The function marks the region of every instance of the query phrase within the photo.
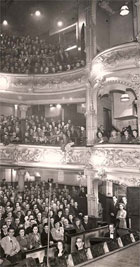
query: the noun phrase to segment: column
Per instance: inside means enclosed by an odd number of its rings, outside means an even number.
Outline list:
[[[139,43],[140,41],[140,0],[137,0],[137,2],[135,4],[137,10],[136,15],[136,32]]]
[[[90,171],[86,170],[85,173],[85,174],[87,177],[87,193],[88,209],[88,215],[95,215],[93,216],[98,217],[98,180],[94,180],[94,171]]]
[[[16,103],[14,106],[14,116],[17,117],[18,117],[18,105]]]
[[[25,119],[26,117],[26,113],[28,109],[28,105],[20,105],[19,107],[21,115],[20,116],[21,119]]]
[[[103,194],[108,197],[113,197],[113,182],[109,181],[104,181],[103,184]]]
[[[18,191],[20,192],[24,192],[24,186],[25,176],[26,172],[25,169],[21,169],[17,170],[18,184]]]
[[[90,64],[93,58],[96,54],[97,53],[96,42],[96,0],[91,0],[91,3],[89,8],[87,9],[86,14],[86,57],[87,65]]]
[[[90,84],[87,84],[86,95],[86,121],[87,141],[87,145],[93,145],[96,137],[97,127],[97,98],[96,91],[93,90]]]
[[[140,97],[138,97],[137,100],[137,110],[138,124],[138,134],[140,138]]]

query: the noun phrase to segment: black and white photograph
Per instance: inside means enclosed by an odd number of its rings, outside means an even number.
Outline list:
[[[8,267],[122,267],[140,267],[140,0],[0,0],[0,267]]]

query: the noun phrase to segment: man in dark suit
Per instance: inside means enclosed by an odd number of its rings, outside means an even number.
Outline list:
[[[110,203],[109,212],[110,220],[110,224],[114,224],[115,227],[116,224],[116,216],[119,208],[118,205],[118,200],[116,196],[113,196],[112,201]]]
[[[96,228],[96,223],[93,223],[95,222],[91,220],[88,216],[89,215],[85,215],[83,218],[83,220],[82,224],[85,230],[90,230],[94,228]]]

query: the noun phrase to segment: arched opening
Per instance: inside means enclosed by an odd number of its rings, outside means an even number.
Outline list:
[[[118,87],[118,85],[112,86],[113,88],[109,86],[107,86],[103,89],[98,92],[97,103],[97,118],[98,126],[103,125],[105,130],[109,133],[107,134],[110,135],[111,130],[114,129],[120,132],[121,132],[123,128],[130,126],[131,126],[131,129],[138,129],[137,107],[137,98],[135,93],[133,89],[131,88],[126,88],[126,86],[121,86],[121,83]]]

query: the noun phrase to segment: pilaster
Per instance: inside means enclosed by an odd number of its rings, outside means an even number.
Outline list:
[[[88,66],[91,62],[93,58],[96,54],[97,49],[96,48],[96,0],[91,0],[91,2],[90,6],[87,10],[86,15],[86,58],[87,64]]]
[[[86,170],[86,173],[85,171],[87,178],[87,194],[88,210],[88,215],[95,215],[93,216],[98,217],[98,180],[94,180],[94,171],[90,171]]]
[[[138,19],[136,19],[137,23],[137,38],[140,43],[140,0],[137,0],[135,4],[137,10],[137,14],[136,18]]]
[[[94,141],[96,137],[97,127],[97,99],[96,92],[94,92],[90,84],[87,85],[86,96],[86,120],[87,138],[87,145],[93,145]]]
[[[138,123],[138,128],[139,138],[140,136],[140,98],[138,98],[137,101],[137,109]]]
[[[18,188],[19,192],[24,192],[24,184],[26,171],[23,169],[19,169],[18,171],[17,169],[18,183]]]
[[[20,117],[21,119],[25,119],[26,117],[26,113],[28,109],[28,105],[19,105],[20,113]]]

